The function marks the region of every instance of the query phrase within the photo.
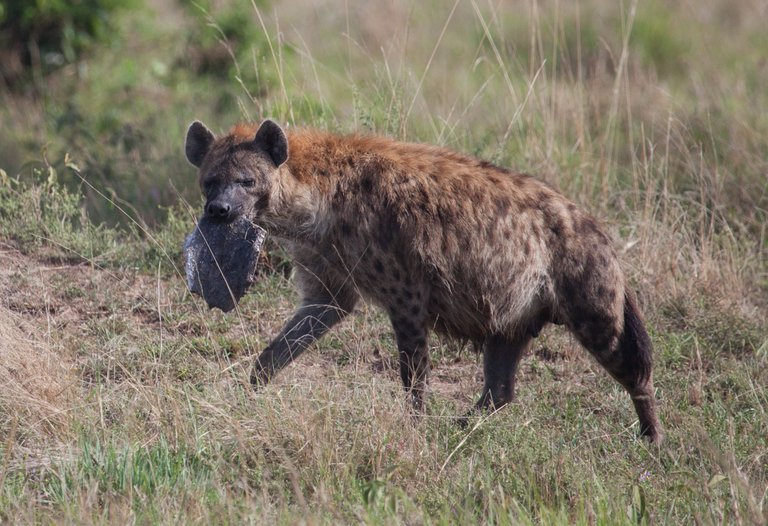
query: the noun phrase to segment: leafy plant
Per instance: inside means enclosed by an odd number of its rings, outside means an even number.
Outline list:
[[[82,197],[79,192],[70,191],[59,183],[59,171],[75,171],[76,167],[67,156],[57,165],[50,164],[46,159],[28,164],[23,173],[16,177],[9,177],[5,171],[0,170],[0,236],[14,240],[27,250],[46,250],[59,259],[71,261],[93,258],[117,246],[115,232],[92,223],[81,206]]]
[[[224,3],[207,1],[182,0],[181,2],[197,20],[188,37],[187,53],[183,56],[184,64],[199,74],[213,76],[219,79],[223,77],[242,84],[252,96],[264,95],[268,86],[273,84],[276,79],[272,76],[263,76],[267,69],[258,67],[259,62],[264,61],[269,53],[269,43],[264,32],[256,20],[254,5],[258,6],[261,2],[252,3],[251,0],[232,0]]]
[[[93,43],[106,41],[110,38],[111,21],[110,17],[115,10],[132,6],[134,1],[108,0],[80,0],[76,1],[54,0],[2,0],[0,4],[0,49],[4,50],[1,57],[8,67],[4,76],[9,76],[4,80],[12,82],[21,78],[30,66],[47,70],[75,61]]]

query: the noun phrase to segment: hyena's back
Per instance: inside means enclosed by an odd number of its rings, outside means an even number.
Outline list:
[[[338,195],[338,200],[356,208],[341,215],[371,220],[344,225],[359,234],[367,257],[384,259],[386,276],[376,276],[373,285],[405,275],[426,281],[430,313],[436,329],[479,342],[496,333],[512,338],[525,331],[538,332],[546,322],[564,323],[575,332],[594,332],[594,325],[600,322],[613,327],[612,333],[621,332],[624,315],[624,279],[609,240],[590,216],[542,182],[448,150],[427,146],[385,142],[364,147],[379,154],[358,155],[341,192],[362,192],[360,200]],[[375,285],[370,295],[378,299]]]

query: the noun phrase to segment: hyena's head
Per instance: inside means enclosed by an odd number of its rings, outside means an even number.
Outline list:
[[[267,207],[276,171],[288,159],[288,145],[286,135],[278,125],[269,119],[261,124],[258,130],[250,135],[243,134],[241,130],[217,139],[205,125],[198,121],[193,122],[188,129],[185,144],[185,154],[190,163],[197,167],[200,187],[206,199],[205,214],[216,221],[229,222],[242,215],[254,219]]]

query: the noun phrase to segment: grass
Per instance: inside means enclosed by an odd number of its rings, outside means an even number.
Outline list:
[[[270,6],[232,0],[207,13],[187,3],[158,0],[120,16],[115,43],[51,75],[33,97],[0,88],[0,169],[0,433],[0,522],[130,523],[452,523],[535,524],[765,523],[768,518],[768,272],[766,260],[768,142],[765,10],[750,1],[707,0],[694,4],[595,0],[573,3],[410,2],[329,8],[301,1]],[[452,421],[471,404],[481,385],[479,358],[456,342],[432,340],[432,394],[426,418],[412,423],[402,396],[392,335],[384,314],[365,305],[266,388],[254,394],[247,382],[250,361],[287,318],[296,302],[284,253],[273,244],[258,283],[229,316],[207,310],[186,292],[179,270],[181,241],[199,212],[199,195],[180,149],[186,122],[199,117],[220,131],[236,120],[268,115],[290,125],[311,125],[342,132],[369,131],[445,145],[538,175],[599,216],[610,231],[646,313],[655,349],[657,393],[668,437],[661,449],[639,441],[629,398],[566,334],[551,327],[541,335],[521,366],[517,404],[459,430]]]

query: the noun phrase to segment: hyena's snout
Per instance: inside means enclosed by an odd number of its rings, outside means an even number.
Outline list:
[[[217,221],[223,221],[225,222],[230,221],[235,218],[234,209],[231,202],[225,199],[218,198],[208,202],[205,207],[206,215],[211,219]]]

